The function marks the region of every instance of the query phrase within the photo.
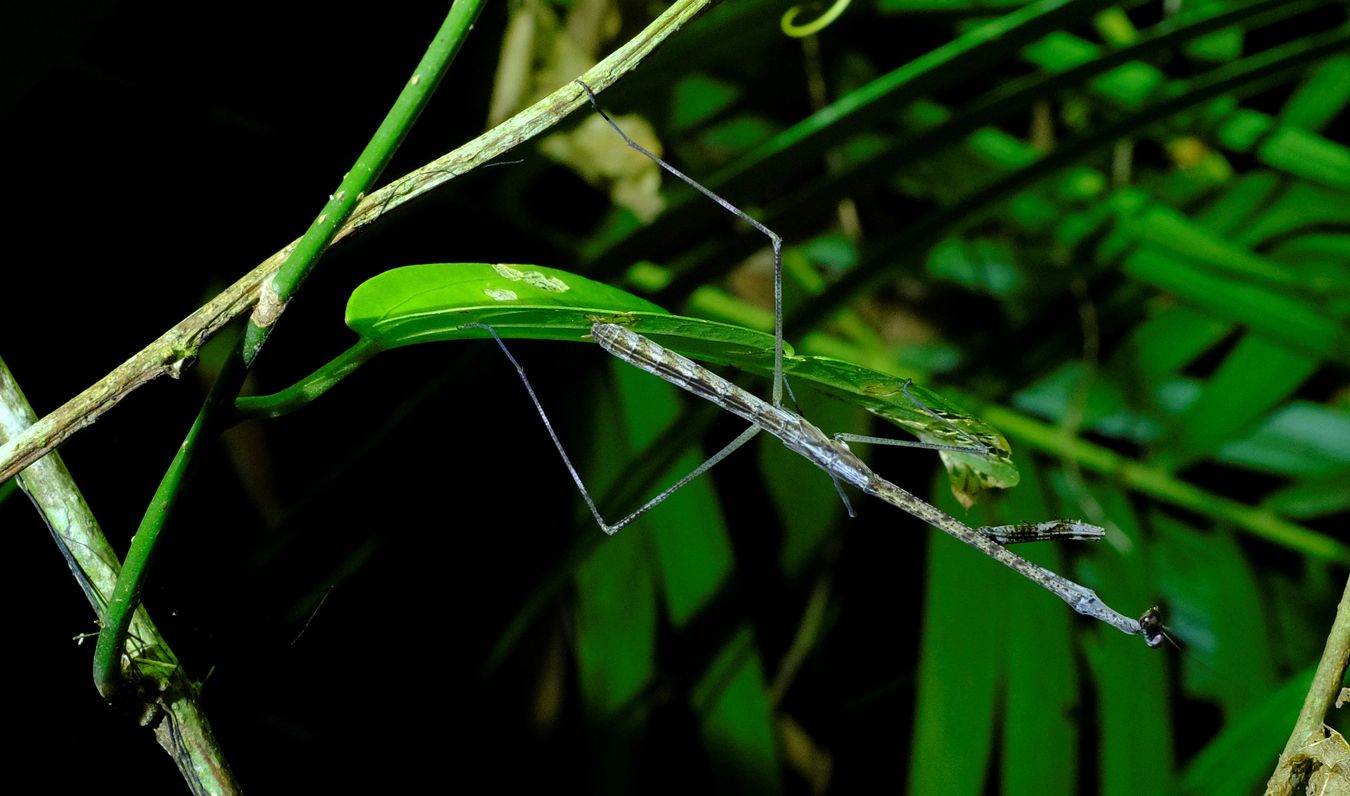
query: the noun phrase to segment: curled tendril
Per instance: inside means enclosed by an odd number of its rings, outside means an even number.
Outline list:
[[[809,22],[801,25],[797,25],[798,18],[806,12],[806,7],[802,5],[794,6],[786,11],[780,21],[780,26],[784,34],[791,37],[800,38],[815,34],[835,21],[847,8],[853,0],[835,0],[832,6],[819,16]]]

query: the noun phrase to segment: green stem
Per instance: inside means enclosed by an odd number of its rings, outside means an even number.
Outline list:
[[[121,658],[126,645],[127,633],[151,567],[159,538],[175,505],[197,452],[210,431],[218,430],[221,418],[220,407],[230,401],[243,383],[247,370],[236,352],[227,361],[160,483],[133,537],[111,596],[104,610],[93,662],[93,679],[103,699],[111,701],[122,686]],[[238,339],[230,340],[230,351],[236,350]]]
[[[425,106],[472,27],[485,0],[456,0],[442,25],[402,92],[338,189],[291,252],[278,272],[263,284],[256,308],[245,332],[240,354],[230,358],[162,479],[132,541],[111,599],[104,614],[93,663],[94,682],[105,699],[112,699],[122,686],[121,659],[130,622],[149,574],[158,540],[182,489],[184,480],[208,430],[215,427],[219,408],[233,400],[245,376],[286,305],[374,183]]]
[[[153,724],[156,740],[172,759],[193,793],[235,794],[239,789],[199,702],[195,685],[188,679],[144,608],[134,611],[131,625],[136,644],[133,666],[150,685],[156,701],[152,710],[163,710],[164,716]],[[102,616],[105,604],[102,595],[113,592],[118,574],[118,559],[61,458],[54,453],[32,464],[21,475],[23,486],[66,559],[96,615]],[[12,438],[37,419],[15,379],[0,359],[0,440]]]
[[[194,360],[202,343],[222,327],[255,305],[264,284],[271,280],[297,244],[297,240],[279,250],[202,307],[90,387],[0,446],[0,483],[8,479],[94,421],[137,388],[165,374],[177,375]],[[373,192],[364,199],[338,235],[338,240],[378,220],[386,213],[466,173],[541,134],[588,102],[579,84],[570,80],[551,94],[469,142]],[[582,80],[598,93],[638,66],[658,46],[718,0],[677,0],[657,20],[582,75]]]
[[[1293,794],[1309,772],[1307,748],[1327,737],[1325,722],[1341,689],[1350,653],[1350,581],[1348,581],[1340,603],[1320,661],[1295,726],[1280,757],[1278,766],[1267,784],[1266,794]]]
[[[374,184],[425,107],[470,31],[486,0],[456,0],[441,27],[394,104],[335,192],[275,276],[265,284],[245,335],[243,350],[245,363],[251,365],[285,307]]]
[[[246,419],[268,419],[282,416],[301,408],[322,395],[382,350],[378,345],[362,339],[346,351],[321,367],[299,382],[275,393],[263,396],[252,396],[237,398],[235,408],[239,416]]]

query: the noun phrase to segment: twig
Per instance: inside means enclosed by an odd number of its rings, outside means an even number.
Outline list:
[[[163,375],[177,376],[194,361],[201,345],[220,328],[255,305],[264,284],[278,271],[299,240],[281,249],[198,310],[87,389],[0,447],[0,483],[6,480],[96,420],[134,390]],[[378,219],[385,213],[497,157],[552,127],[587,101],[580,86],[571,81],[539,102],[470,142],[362,199],[352,216],[336,235],[335,242]],[[718,0],[679,0],[642,32],[583,75],[584,81],[599,92],[633,69],[662,42]],[[268,325],[264,317],[258,325]]]
[[[143,607],[134,612],[130,629],[137,642],[137,660],[131,664],[139,670],[139,682],[155,684],[154,711],[143,716],[143,722],[152,725],[156,740],[170,754],[193,793],[227,794],[240,792],[197,699],[196,689],[177,664],[176,657],[160,635]],[[103,595],[112,594],[120,569],[117,557],[58,454],[50,455],[33,464],[20,475],[22,485],[48,526],[85,592],[96,616],[103,614]],[[6,364],[0,359],[0,440],[12,439],[37,419]]]
[[[1310,746],[1326,737],[1324,726],[1326,717],[1341,690],[1342,681],[1350,654],[1350,581],[1347,581],[1323,654],[1295,726],[1280,757],[1279,762],[1267,785],[1266,796],[1286,796],[1295,792],[1310,773],[1311,761],[1304,751]]]
[[[123,684],[121,664],[132,614],[150,574],[160,535],[165,527],[204,441],[213,437],[228,414],[253,362],[286,306],[355,209],[361,196],[371,189],[429,101],[472,28],[485,0],[456,0],[412,74],[367,145],[278,272],[264,284],[254,312],[242,335],[242,346],[229,345],[236,353],[227,359],[189,431],[160,482],[128,549],[117,584],[106,606],[93,661],[93,678],[101,694],[111,701]]]

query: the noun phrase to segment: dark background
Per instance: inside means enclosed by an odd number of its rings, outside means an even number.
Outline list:
[[[588,534],[578,499],[507,364],[484,347],[446,344],[384,354],[328,397],[292,417],[246,428],[206,454],[172,524],[145,601],[192,676],[206,677],[204,706],[240,779],[255,792],[447,788],[482,780],[503,788],[565,783],[589,790],[614,754],[636,758],[631,790],[664,791],[705,786],[711,764],[679,698],[658,698],[647,728],[625,748],[600,748],[576,698],[544,729],[531,722],[541,672],[568,650],[568,589],[552,601],[501,670],[482,674],[490,646],[533,591]],[[0,294],[0,351],[41,415],[98,379],[306,228],[397,94],[444,13],[440,4],[396,3],[344,14],[325,4],[238,3],[188,11],[181,5],[73,2],[7,8],[0,23],[0,98],[10,202]],[[574,267],[557,230],[583,237],[606,207],[605,199],[528,147],[508,157],[526,159],[467,176],[332,251],[294,303],[257,364],[254,390],[280,389],[352,343],[341,312],[352,287],[386,268],[419,262],[498,261]],[[182,781],[152,739],[101,703],[89,678],[91,646],[70,639],[96,629],[88,606],[28,503],[16,495],[0,504],[9,549],[9,776],[76,791],[118,783],[148,793],[177,792]],[[874,508],[851,526],[835,572],[857,613],[837,622],[829,655],[853,663],[848,682],[818,682],[793,705],[797,715],[816,718],[836,756],[838,790],[904,786],[919,617],[923,581],[924,537],[891,533],[896,516]],[[752,619],[761,648],[781,653],[791,640],[810,584],[785,583],[772,566],[777,522],[748,455],[718,467],[715,476],[737,553],[737,582],[690,631],[664,631],[663,687],[679,693],[743,615]],[[121,551],[205,394],[198,372],[141,389],[60,450],[110,540]],[[403,174],[482,131],[507,5],[492,3],[387,175]],[[595,431],[591,397],[603,386],[605,359],[591,347],[515,344],[563,435],[580,443]],[[806,114],[807,98],[780,77],[797,71],[795,44],[759,48],[754,63],[737,62],[738,37],[724,33],[697,44],[726,48],[712,65],[746,84],[764,113]],[[895,64],[946,39],[951,22],[935,17],[842,29],[860,47],[895,41]],[[1173,717],[1179,758],[1195,751],[1221,724],[1211,705],[1179,700]],[[609,107],[631,107],[680,66],[678,50],[658,56],[604,98]],[[881,452],[871,459],[898,483],[930,483],[935,469],[929,456]],[[938,304],[929,319],[958,325],[981,307]],[[719,420],[709,438],[727,441],[739,427]],[[259,481],[252,493],[240,482],[238,462]]]

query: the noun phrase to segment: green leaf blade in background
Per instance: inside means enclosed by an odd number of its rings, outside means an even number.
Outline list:
[[[1081,711],[1080,684],[1072,625],[1078,620],[1033,589],[1010,587],[1004,598],[1008,604],[1009,642],[1007,646],[1001,760],[1004,793],[1013,796],[1020,794],[1076,794],[1082,767],[1077,753],[1081,740],[1081,724],[1073,718]],[[1075,510],[1051,509],[1040,469],[1031,457],[1023,453],[1016,458],[1024,483],[1004,495],[992,520],[1000,524],[1074,515]],[[1101,555],[1103,551],[1066,544],[1063,550],[1053,543],[1024,545],[1018,553],[1056,572],[1064,572],[1069,555]]]
[[[1262,789],[1271,771],[1270,760],[1279,754],[1297,715],[1301,701],[1312,680],[1313,670],[1309,669],[1290,678],[1273,691],[1259,695],[1259,702],[1247,708],[1227,724],[1225,730],[1191,761],[1182,773],[1179,792],[1188,795],[1240,796]]]
[[[1335,487],[1346,472],[1336,394],[1348,356],[1343,242],[1338,239],[1347,152],[1333,125],[1347,93],[1330,76],[1342,69],[1333,3],[1205,3],[1153,24],[1141,14],[1078,4],[1036,4],[999,23],[1019,34],[1053,16],[1046,29],[984,49],[978,24],[968,40],[897,69],[882,56],[832,55],[873,18],[854,8],[821,34],[826,95],[815,116],[771,124],[752,91],[683,120],[680,135],[706,143],[718,129],[782,130],[740,157],[727,145],[690,173],[710,174],[735,202],[765,206],[763,221],[798,240],[846,226],[844,203],[864,206],[856,255],[826,274],[824,300],[802,299],[806,317],[823,320],[850,303],[829,330],[865,355],[838,356],[880,371],[923,347],[954,350],[956,379],[992,402],[1008,404],[1021,390],[1064,443],[1036,442],[1066,460],[1062,479],[1023,459],[1024,484],[996,507],[1012,519],[1047,510],[1020,490],[1060,493],[1057,511],[1109,526],[1108,539],[1089,552],[1067,551],[1059,563],[1115,602],[1170,606],[1182,644],[1220,644],[1230,696],[1172,652],[1129,649],[1066,615],[1022,609],[1014,582],[1005,593],[983,594],[994,573],[959,548],[952,550],[952,576],[934,548],[925,577],[924,636],[918,654],[917,715],[909,772],[913,792],[981,792],[993,776],[1010,792],[1174,793],[1184,748],[1176,717],[1202,703],[1236,717],[1257,691],[1287,674],[1287,660],[1227,657],[1259,640],[1260,621],[1237,628],[1219,604],[1228,598],[1262,616],[1258,601],[1273,590],[1258,538],[1232,543],[1226,523],[1239,514],[1256,523],[1264,495],[1273,519],[1328,517],[1345,503]],[[615,238],[596,261],[602,275],[618,274],[637,259],[661,261],[671,275],[656,293],[663,304],[697,306],[708,288],[763,243],[749,234],[725,233],[716,209],[685,197],[650,226]],[[802,486],[797,546],[777,550],[784,578],[796,582],[828,548],[823,490]],[[1178,472],[1171,495],[1197,491],[1184,479],[1195,467],[1228,502],[1189,504],[1200,519],[1183,527],[1155,506],[1159,473]],[[788,375],[860,396],[868,392],[843,366],[795,356]],[[1019,49],[1035,74],[1019,85],[951,64],[1003,63]],[[784,462],[764,466],[779,512],[791,513],[794,477]],[[791,181],[830,146],[842,163],[801,189]],[[1089,666],[1077,673],[1096,713],[1076,714],[1071,669],[1080,647]],[[1301,25],[1310,35],[1281,49],[1277,32]],[[1063,20],[1098,15],[1095,38]],[[927,336],[887,336],[906,324],[937,328]],[[1283,110],[1272,88],[1303,81]],[[1296,546],[1298,562],[1322,568],[1312,547]],[[1095,765],[1064,759],[1091,743]],[[1301,75],[1300,52],[1327,54]],[[1069,751],[1033,749],[1044,733]],[[1079,484],[1095,470],[1119,482]],[[1101,448],[1075,444],[1083,437],[1106,438]],[[1307,623],[1307,605],[1283,613]],[[1196,555],[1215,543],[1214,562]],[[763,362],[736,365],[762,374]],[[1036,627],[1054,640],[1032,641]],[[809,683],[812,660],[796,683]]]
[[[1097,630],[1082,637],[1088,669],[1096,688],[1097,710],[1096,725],[1101,736],[1096,791],[1104,794],[1167,793],[1174,791],[1173,708],[1175,697],[1170,686],[1168,653],[1121,646],[1118,636]],[[1083,506],[1094,507],[1109,524],[1103,554],[1086,559],[1079,571],[1085,583],[1103,593],[1117,594],[1139,606],[1168,600],[1171,596],[1157,592],[1151,571],[1152,548],[1145,529],[1125,492],[1110,485],[1075,485],[1067,479],[1057,488],[1066,499]]]
[[[773,708],[752,636],[748,628],[741,628],[716,655],[692,690],[691,700],[695,713],[699,716],[701,734],[714,768],[722,779],[723,787],[730,793],[777,793],[782,789],[772,717]]]
[[[1163,442],[1164,448],[1157,453],[1161,466],[1171,469],[1211,454],[1225,441],[1241,437],[1256,420],[1293,394],[1318,367],[1317,359],[1257,336],[1249,335],[1243,337],[1202,389],[1199,396],[1176,421],[1173,433]]]
[[[916,712],[907,792],[913,793],[979,794],[984,791],[993,754],[995,715],[1009,644],[1010,602],[1003,597],[1007,591],[1029,586],[1022,579],[932,529],[924,529],[929,536],[916,701]],[[940,495],[936,505],[948,511],[959,511],[949,496]]]

